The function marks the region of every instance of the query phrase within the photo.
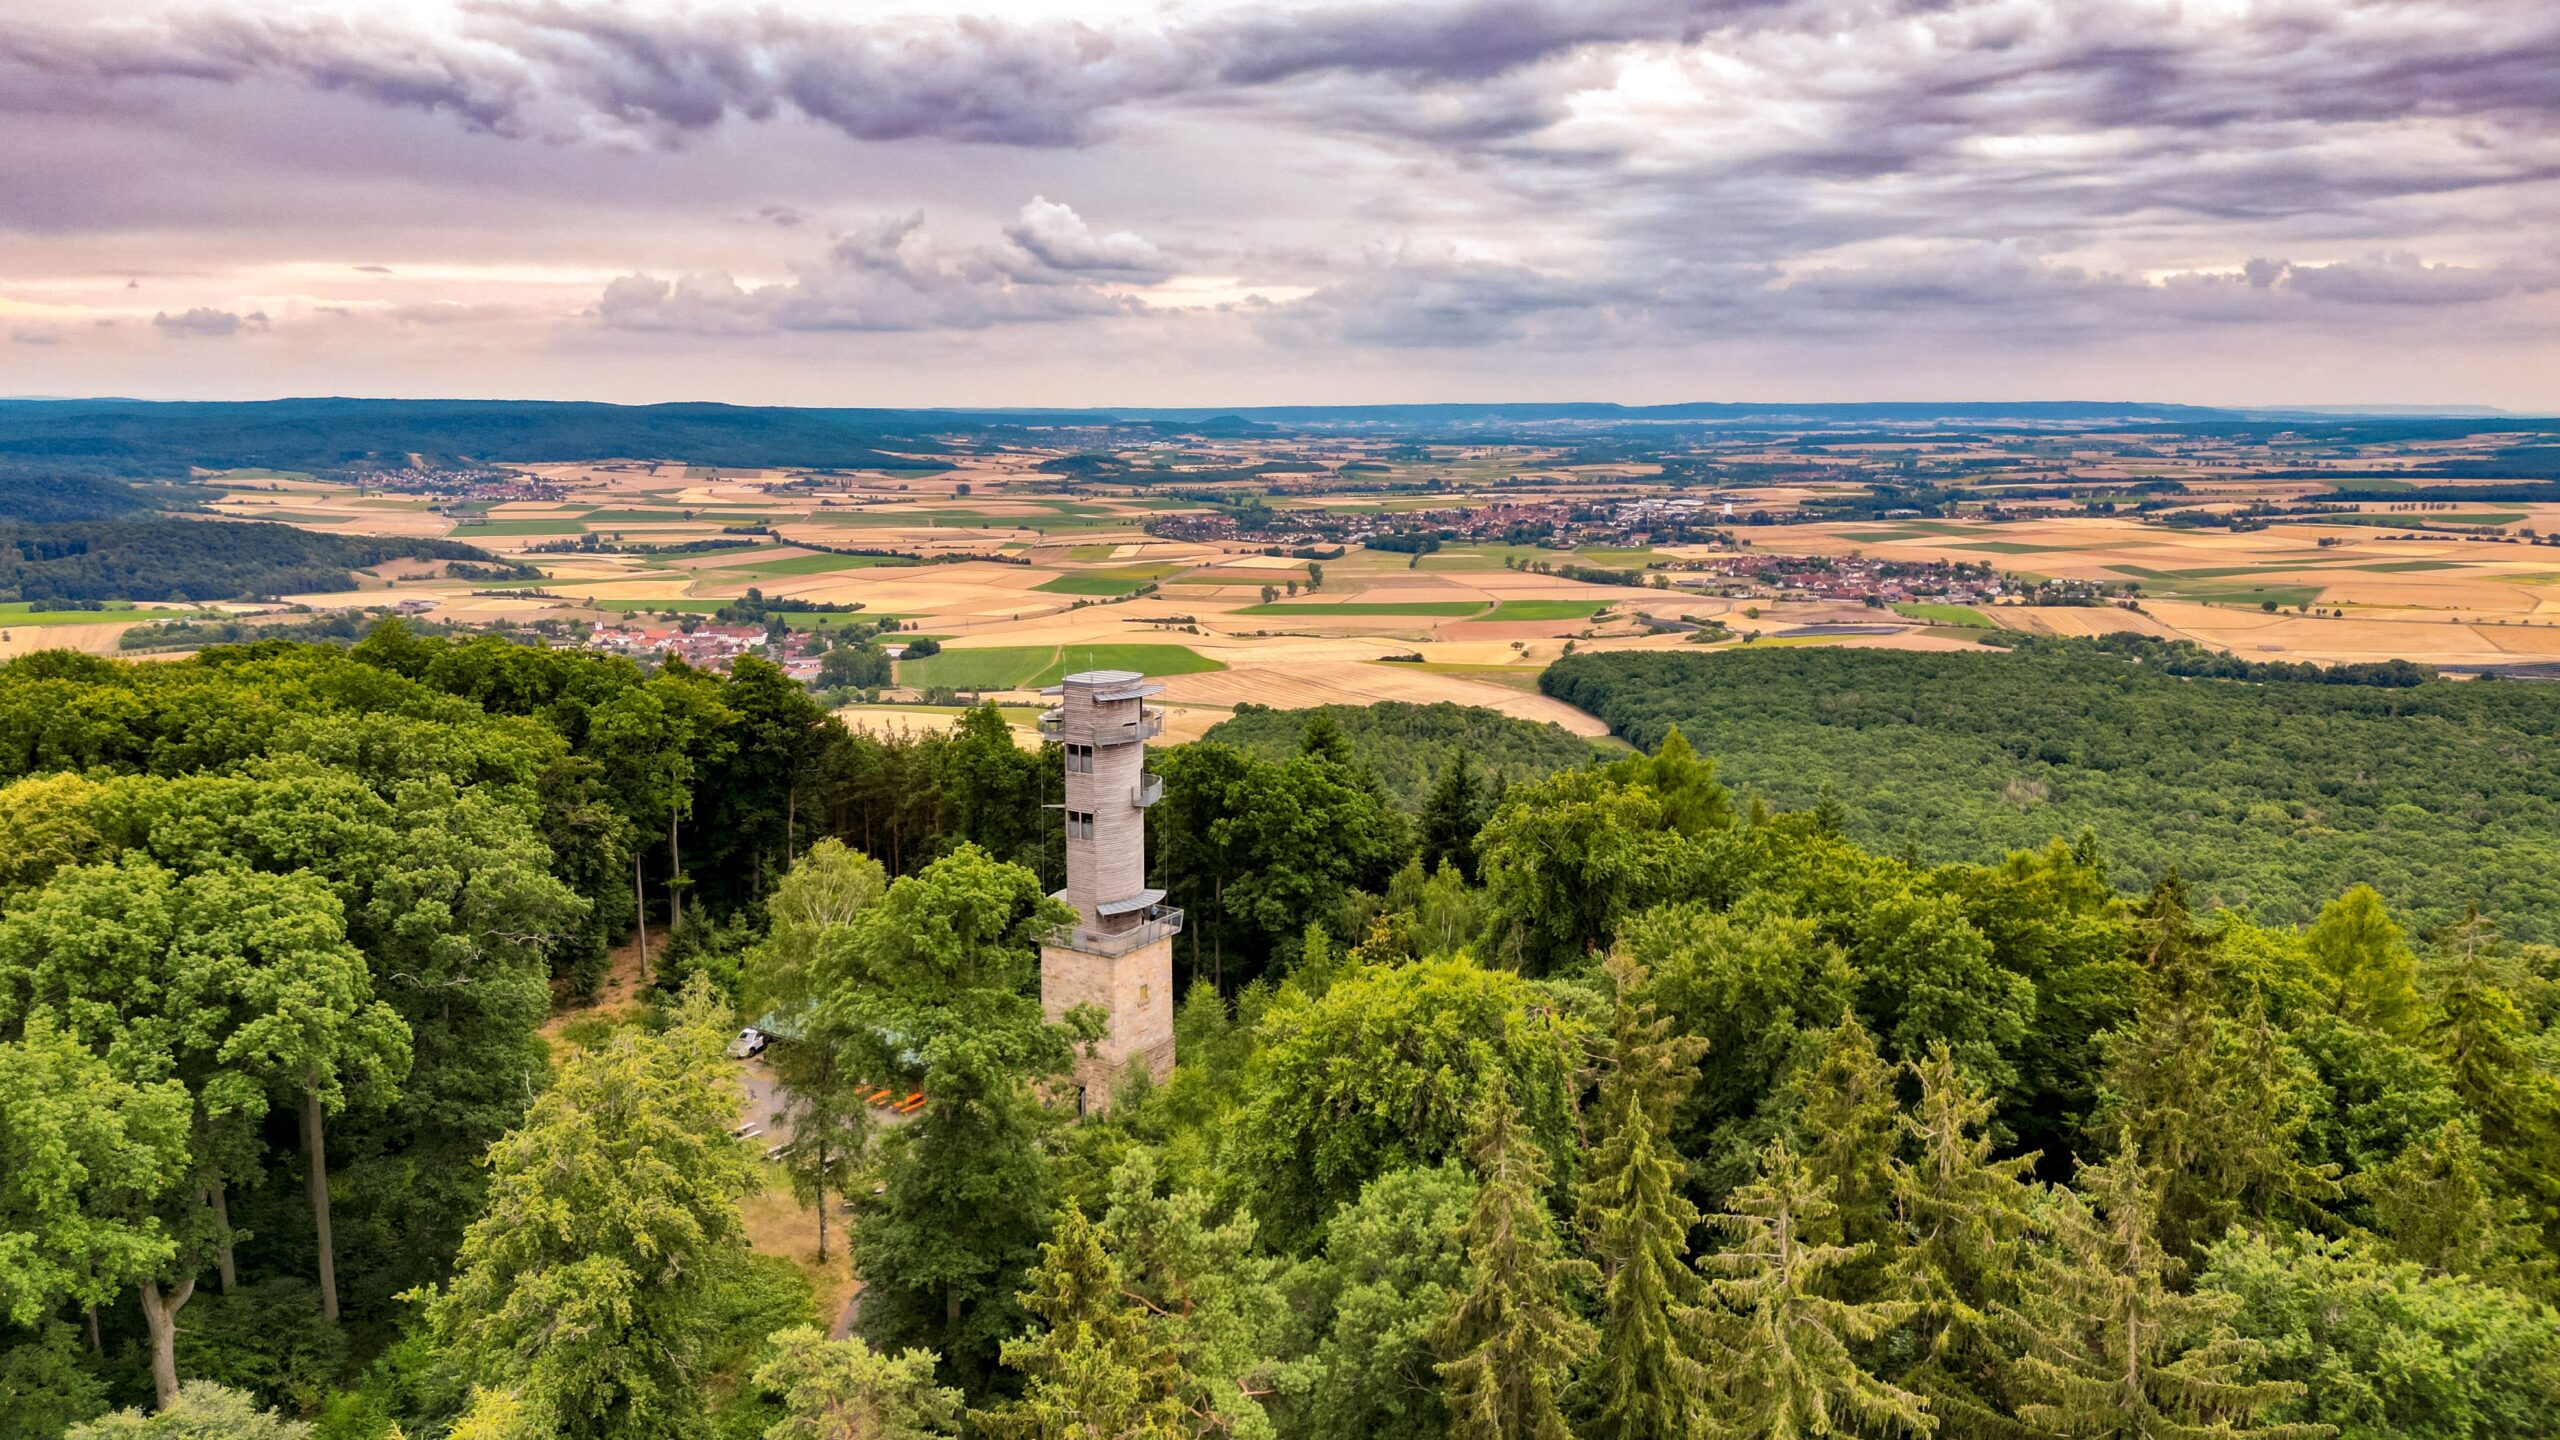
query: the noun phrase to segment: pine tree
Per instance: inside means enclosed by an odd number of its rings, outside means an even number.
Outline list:
[[[1586,1381],[1597,1394],[1597,1431],[1611,1440],[1685,1436],[1696,1428],[1708,1378],[1703,1364],[1705,1285],[1688,1264],[1688,1235],[1700,1217],[1696,1206],[1680,1193],[1681,1161],[1663,1137],[1668,1118],[1691,1087],[1705,1040],[1669,1034],[1669,1022],[1635,999],[1647,977],[1643,966],[1620,954],[1607,963],[1614,986],[1611,1063],[1599,1083],[1601,1138],[1590,1157],[1591,1178],[1580,1191],[1582,1220],[1601,1278],[1603,1309],[1599,1352]]]
[[[1869,1345],[1918,1311],[1910,1302],[1848,1302],[1825,1294],[1828,1275],[1862,1256],[1865,1247],[1811,1243],[1806,1236],[1836,1223],[1823,1189],[1783,1139],[1763,1153],[1759,1180],[1736,1191],[1713,1222],[1733,1238],[1732,1246],[1701,1260],[1720,1307],[1717,1424],[1725,1433],[1765,1440],[1877,1431],[1928,1434],[1934,1426],[1926,1398],[1880,1379],[1862,1366],[1853,1347]]]
[[[2181,1264],[2158,1235],[2159,1178],[2130,1146],[2109,1163],[2088,1167],[2080,1178],[2087,1202],[2067,1191],[2053,1212],[2054,1246],[2039,1256],[2016,1303],[1999,1310],[2021,1351],[2008,1377],[2021,1402],[2017,1417],[2034,1431],[2061,1440],[2167,1440],[2171,1437],[2225,1437],[2229,1440],[2317,1440],[2329,1433],[2326,1426],[2260,1423],[2266,1410],[2299,1392],[2297,1384],[2245,1378],[2263,1348],[2236,1335],[2227,1324],[2238,1298],[2215,1292],[2177,1293],[2168,1283]]]
[[[1149,1326],[1145,1312],[1123,1294],[1120,1274],[1090,1219],[1071,1201],[1020,1299],[1041,1324],[1028,1334],[1003,1343],[1002,1362],[1029,1377],[1021,1398],[993,1409],[970,1411],[972,1424],[996,1440],[1175,1440],[1188,1435],[1188,1414],[1182,1402],[1183,1377],[1172,1350]]]
[[[1487,1056],[1485,1089],[1475,1117],[1470,1156],[1482,1183],[1463,1236],[1472,1282],[1436,1338],[1446,1360],[1437,1367],[1444,1383],[1453,1440],[1571,1440],[1558,1397],[1574,1366],[1592,1351],[1597,1336],[1569,1305],[1568,1289],[1596,1278],[1594,1266],[1564,1255],[1543,1198],[1549,1183],[1549,1166],[1510,1102],[1506,1072]]]
[[[1830,1219],[1805,1229],[1803,1238],[1812,1243],[1858,1247],[1861,1257],[1846,1263],[1831,1283],[1842,1299],[1877,1299],[1895,1235],[1890,1212],[1890,1170],[1901,1119],[1894,1091],[1894,1071],[1879,1056],[1871,1034],[1852,1012],[1845,1011],[1809,1067],[1794,1082],[1802,1161],[1829,1201]]]
[[[1917,1101],[1901,1122],[1916,1158],[1891,1162],[1890,1185],[1903,1240],[1886,1282],[1895,1297],[1917,1303],[1923,1357],[1908,1381],[1950,1426],[1996,1430],[2002,1353],[1990,1331],[1993,1306],[2014,1301],[2035,1192],[2031,1177],[2035,1154],[1997,1160],[1990,1129],[1994,1106],[1967,1082],[1944,1044],[1910,1067],[1920,1084]]]

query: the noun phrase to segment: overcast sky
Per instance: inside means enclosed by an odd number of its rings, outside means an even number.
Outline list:
[[[2560,411],[2560,4],[2547,0],[1808,0],[1317,3],[586,4],[575,0],[421,0],[348,4],[0,0],[0,393],[225,398],[297,394],[456,395],[814,404],[1227,404],[1495,399],[2136,399],[2215,403],[2475,403]]]

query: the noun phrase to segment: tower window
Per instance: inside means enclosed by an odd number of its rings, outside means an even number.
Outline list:
[[[1089,812],[1078,812],[1070,810],[1066,812],[1067,830],[1068,839],[1093,839],[1094,816]]]
[[[1094,747],[1090,745],[1070,744],[1065,747],[1065,767],[1067,771],[1077,773],[1090,773],[1093,769]]]

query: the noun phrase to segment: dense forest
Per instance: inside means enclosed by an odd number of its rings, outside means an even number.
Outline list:
[[[1232,717],[1211,727],[1203,738],[1273,761],[1302,750],[1307,726],[1323,716],[1400,804],[1417,813],[1459,755],[1478,770],[1481,782],[1495,787],[1587,763],[1596,753],[1591,743],[1555,725],[1519,719],[1484,707],[1387,701],[1369,705],[1334,705],[1295,710],[1279,710],[1249,703],[1237,706]]]
[[[1156,866],[1191,918],[1173,1078],[1131,1077],[1107,1114],[1072,1124],[1052,1096],[1093,1016],[1043,1017],[1035,941],[1061,918],[1050,811],[1059,759],[1020,751],[991,707],[944,735],[883,741],[850,734],[774,667],[748,657],[727,675],[387,626],[351,648],[266,642],[149,665],[46,652],[0,671],[0,1435],[462,1440],[568,1437],[1269,1437],[1505,1440],[1694,1436],[2525,1437],[2552,1433],[2560,1387],[2560,950],[2507,938],[2454,887],[2397,904],[2343,885],[2298,925],[2237,913],[2172,872],[2126,896],[2110,833],[1948,864],[1861,848],[1849,785],[1790,811],[1664,725],[1635,753],[1492,783],[1452,755],[1414,801],[1384,780],[1408,735],[1310,716],[1294,750],[1203,741],[1161,751]],[[740,1199],[779,1185],[812,1202],[864,1284],[850,1337],[832,1340],[803,1272],[748,1245]],[[726,1037],[768,1015],[794,1137],[764,1160],[744,1141]],[[637,947],[644,1004],[545,1023]],[[932,1097],[912,1121],[881,1123],[860,1096],[884,1082]],[[2078,679],[2088,658],[1984,657]]]
[[[75,476],[183,479],[197,470],[258,467],[331,472],[415,463],[522,462],[678,455],[702,465],[943,469],[936,434],[976,428],[967,417],[930,412],[760,408],[701,403],[623,406],[585,402],[289,399],[257,402],[0,401],[0,478]]]
[[[501,565],[491,554],[472,545],[441,539],[338,536],[272,523],[150,518],[42,524],[0,524],[0,598],[33,601],[199,601],[353,589],[357,582],[352,572],[405,556]]]
[[[1844,831],[1859,842],[1926,860],[1986,861],[2055,836],[2095,831],[2120,882],[2144,887],[2176,868],[2200,898],[2274,922],[2307,922],[2329,898],[2366,883],[2421,923],[2445,924],[2475,904],[2519,939],[2560,940],[2560,688],[2507,681],[2424,681],[2414,666],[2365,666],[2367,684],[2284,678],[2292,666],[2247,666],[2231,681],[2196,648],[2131,638],[2123,643],[2041,641],[2014,653],[1919,653],[1817,648],[1746,650],[1716,655],[1632,654],[1569,656],[1541,676],[1544,690],[1605,720],[1617,734],[1649,748],[1674,727],[1723,761],[1725,779],[1782,807],[1812,806],[1828,791],[1845,808]]]

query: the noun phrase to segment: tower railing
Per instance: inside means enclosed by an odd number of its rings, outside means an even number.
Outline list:
[[[1159,939],[1181,934],[1184,924],[1184,913],[1180,908],[1161,904],[1150,908],[1135,925],[1113,930],[1098,930],[1077,922],[1057,927],[1051,934],[1048,943],[1087,954],[1113,956],[1123,954]]]

